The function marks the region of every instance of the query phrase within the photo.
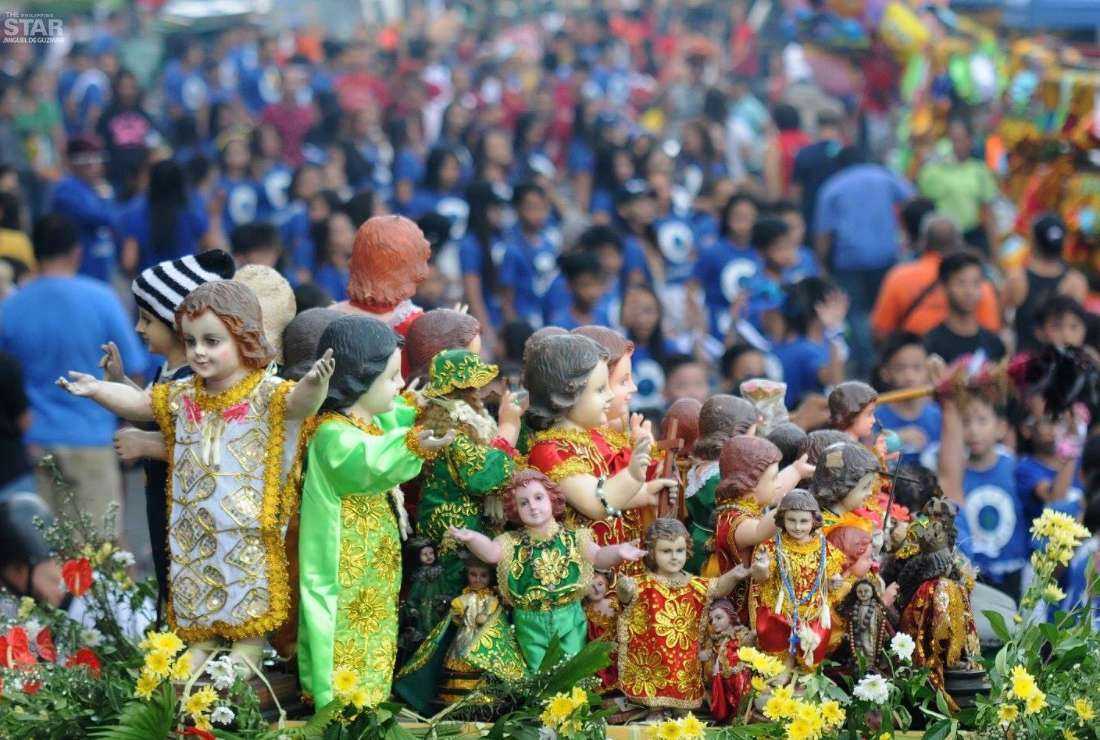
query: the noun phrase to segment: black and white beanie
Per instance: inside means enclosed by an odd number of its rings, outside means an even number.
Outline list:
[[[140,272],[132,284],[132,291],[139,306],[155,315],[170,326],[174,325],[176,309],[190,292],[206,282],[233,278],[236,264],[227,252],[220,250],[211,250],[195,255],[189,255],[179,259],[161,262]]]

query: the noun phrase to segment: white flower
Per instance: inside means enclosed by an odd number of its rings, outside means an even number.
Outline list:
[[[95,647],[101,644],[103,640],[103,636],[101,632],[94,628],[90,628],[81,630],[80,637],[80,642],[87,647]]]
[[[212,723],[222,725],[228,725],[234,720],[235,715],[232,709],[224,705],[220,705],[213,710],[210,717]]]
[[[853,694],[857,698],[878,704],[882,704],[888,700],[890,691],[892,686],[887,680],[880,675],[876,674],[869,674],[860,679],[854,689]]]
[[[890,650],[899,659],[906,662],[910,661],[915,648],[915,643],[912,637],[902,631],[895,634],[890,643]]]
[[[125,550],[118,550],[113,554],[113,558],[120,567],[126,567],[133,566],[136,562],[134,555],[130,552]]]
[[[207,665],[206,672],[211,678],[215,689],[221,691],[227,690],[234,684],[236,677],[236,670],[232,660],[228,656],[210,661]]]
[[[33,641],[44,626],[40,622],[34,619],[30,619],[24,623],[24,627],[30,640]]]

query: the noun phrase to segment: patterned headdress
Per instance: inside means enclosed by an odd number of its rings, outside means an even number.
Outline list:
[[[459,390],[480,389],[497,377],[499,367],[484,362],[478,355],[467,350],[455,349],[442,351],[433,358],[429,370],[429,383],[423,395],[430,398],[438,398]]]

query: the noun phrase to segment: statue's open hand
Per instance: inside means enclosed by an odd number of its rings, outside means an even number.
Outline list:
[[[475,531],[467,528],[462,528],[450,527],[448,530],[448,534],[456,541],[463,544],[468,544],[474,540],[477,534]]]
[[[618,545],[618,554],[621,559],[626,562],[634,562],[643,558],[648,552],[642,549],[637,546],[637,540],[632,542],[622,543]]]
[[[801,478],[804,480],[813,476],[816,468],[808,462],[808,455],[804,454],[793,463]]]
[[[451,444],[455,438],[455,434],[454,430],[450,430],[441,437],[436,437],[431,430],[422,430],[417,434],[418,441],[421,447],[427,450],[435,450],[443,448]]]
[[[91,397],[95,393],[99,386],[100,381],[93,376],[75,371],[70,371],[68,379],[61,377],[57,379],[56,384],[74,395],[84,397]]]
[[[122,382],[125,377],[123,364],[119,350],[115,342],[110,341],[100,347],[104,354],[98,365],[104,370],[104,379],[113,382]]]
[[[335,365],[335,361],[333,357],[333,351],[330,347],[323,356],[316,361],[311,368],[303,378],[301,382],[307,384],[316,385],[327,384],[334,371]]]

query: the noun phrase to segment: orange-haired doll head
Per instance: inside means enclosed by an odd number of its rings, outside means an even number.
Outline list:
[[[409,219],[395,214],[371,217],[360,226],[356,235],[350,263],[350,279],[347,291],[351,303],[361,309],[374,312],[386,312],[414,295],[418,286],[428,275],[428,262],[431,255],[429,244],[419,227]]]

